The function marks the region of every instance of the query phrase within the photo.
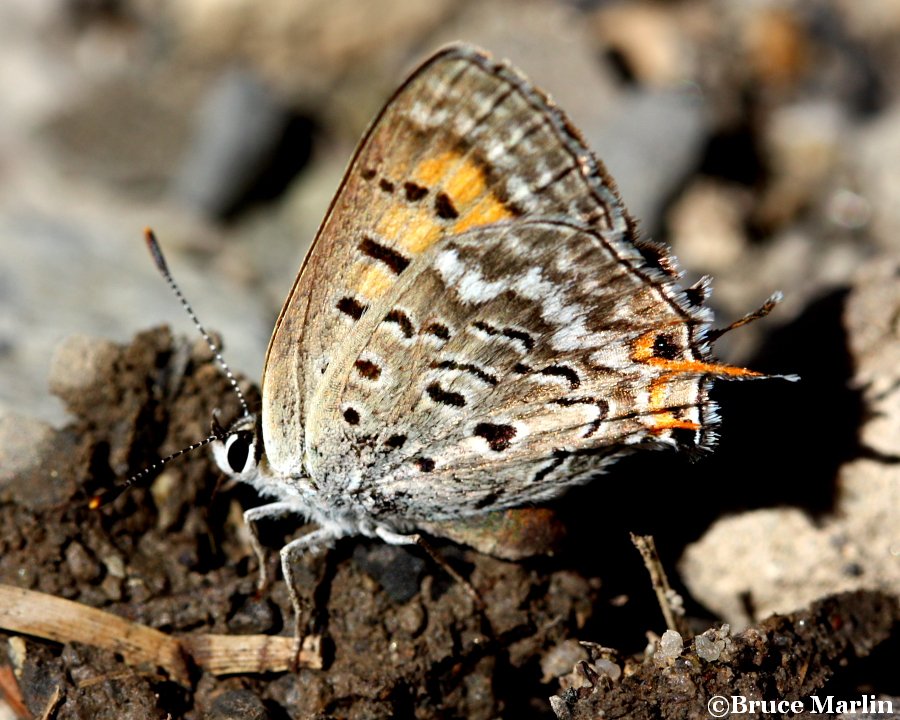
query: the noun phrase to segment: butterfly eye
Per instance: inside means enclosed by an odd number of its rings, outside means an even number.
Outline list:
[[[233,473],[240,474],[244,472],[247,468],[249,458],[254,445],[254,434],[246,430],[232,434],[226,441],[226,454],[228,466]]]

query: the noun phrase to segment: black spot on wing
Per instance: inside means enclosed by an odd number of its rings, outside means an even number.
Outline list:
[[[670,432],[672,437],[680,448],[690,451],[697,448],[697,430],[694,430],[686,428],[673,428]]]
[[[446,342],[450,339],[451,335],[449,329],[444,325],[440,323],[432,323],[422,329],[423,333],[431,335]]]
[[[635,242],[635,246],[644,259],[648,266],[652,267],[671,277],[678,277],[678,270],[667,246],[660,243],[645,239],[640,239]]]
[[[483,321],[474,321],[471,326],[491,336],[496,335],[500,332],[499,329]]]
[[[395,188],[394,184],[386,179],[382,178],[379,182],[379,188],[383,191],[387,193],[393,193]]]
[[[429,193],[428,188],[424,187],[413,182],[406,182],[404,185],[404,191],[407,199],[411,202],[417,202],[423,198]]]
[[[654,339],[653,352],[654,356],[660,358],[668,360],[676,360],[679,356],[680,350],[672,337],[666,333],[661,333]]]
[[[377,381],[380,377],[382,370],[380,366],[369,360],[360,359],[355,362],[355,367],[357,371],[363,378],[374,381]]]
[[[443,192],[439,192],[435,198],[435,210],[438,216],[443,219],[448,220],[456,219],[459,215],[459,213],[449,196]]]
[[[535,344],[534,338],[528,333],[519,329],[510,327],[500,328],[493,326],[486,322],[480,320],[472,323],[472,326],[490,336],[495,336],[500,335],[509,339],[519,341],[527,351],[533,350]]]
[[[688,301],[692,306],[701,307],[707,298],[708,292],[706,288],[699,284],[692,286],[684,289],[684,293]]]
[[[534,339],[531,335],[524,331],[511,328],[504,328],[501,333],[507,338],[520,341],[528,351],[533,349],[535,345]]]
[[[404,435],[396,434],[391,436],[385,441],[385,445],[393,449],[398,449],[402,447],[405,443],[408,438]]]
[[[359,250],[369,257],[384,264],[395,274],[400,274],[409,264],[409,259],[393,249],[384,245],[369,237],[364,237],[359,244]]]
[[[499,493],[488,493],[476,501],[474,505],[475,508],[479,509],[493,505],[497,503],[501,497]]]
[[[531,482],[539,482],[552,472],[560,467],[570,455],[570,453],[564,450],[559,449],[555,450],[551,459],[546,465],[536,472]]]
[[[485,439],[488,443],[490,449],[496,452],[500,452],[506,450],[509,446],[511,441],[516,435],[517,431],[512,425],[487,423],[478,423],[474,430],[474,434]]]
[[[358,320],[366,310],[367,306],[350,297],[342,297],[336,304],[337,309],[355,320]]]
[[[590,397],[566,397],[553,400],[551,403],[565,407],[582,404],[595,406],[598,410],[598,416],[591,423],[588,429],[582,437],[585,438],[591,437],[600,427],[609,414],[609,404],[605,399]]]
[[[416,459],[415,463],[421,472],[425,473],[429,473],[433,471],[435,466],[435,461],[430,458],[423,457]]]
[[[497,385],[498,381],[497,377],[474,364],[468,363],[460,363],[450,360],[446,360],[438,362],[433,362],[430,366],[434,369],[441,369],[458,370],[470,374],[485,383],[491,385]]]
[[[407,338],[411,338],[415,333],[412,323],[407,315],[402,311],[395,308],[388,312],[385,316],[384,321],[391,323],[396,323],[403,335]]]
[[[426,392],[433,401],[444,405],[456,407],[462,407],[466,405],[465,397],[462,394],[450,391],[443,390],[438,383],[434,382],[426,387]]]
[[[539,374],[552,377],[560,377],[565,379],[569,382],[571,389],[577,389],[581,383],[580,377],[576,371],[569,367],[561,365],[553,365],[543,368]]]
[[[346,422],[351,425],[358,425],[360,420],[359,414],[353,407],[349,407],[343,411],[343,416]]]

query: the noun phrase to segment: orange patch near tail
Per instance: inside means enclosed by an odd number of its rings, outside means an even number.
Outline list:
[[[652,427],[651,431],[655,433],[660,433],[667,430],[683,429],[686,430],[696,431],[701,429],[701,424],[691,421],[677,419],[671,412],[665,411],[654,414],[651,418]]]
[[[631,356],[634,361],[661,369],[665,372],[651,382],[649,394],[648,409],[651,414],[650,418],[651,430],[657,434],[667,430],[682,429],[695,431],[702,428],[698,422],[677,418],[668,407],[668,386],[677,375],[690,374],[707,374],[725,378],[762,378],[764,374],[744,368],[718,363],[708,363],[692,360],[671,359],[655,356],[654,346],[660,330],[656,329],[641,336],[634,342]]]
[[[632,353],[632,359],[637,362],[654,366],[673,374],[709,374],[721,377],[740,378],[759,378],[766,377],[763,373],[725,364],[715,363],[707,363],[691,360],[672,360],[658,357],[654,355],[654,344],[659,331],[653,330],[643,335],[634,342]]]

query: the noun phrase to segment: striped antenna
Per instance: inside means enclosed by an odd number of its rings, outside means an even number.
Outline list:
[[[244,417],[251,416],[247,402],[232,372],[223,357],[219,348],[202,325],[170,273],[164,255],[151,228],[145,228],[144,233],[146,243],[158,269],[204,339],[213,354],[216,361],[229,381],[243,409]],[[151,476],[155,471],[180,456],[216,441],[224,441],[228,436],[229,432],[222,428],[214,414],[212,422],[211,435],[161,459],[133,475],[121,484],[93,496],[88,502],[88,508],[95,510],[111,502],[131,487]]]
[[[235,377],[224,359],[219,348],[202,325],[188,302],[175,282],[169,270],[163,254],[153,231],[149,228],[145,228],[144,233],[148,248],[158,269],[204,339],[213,354],[216,361],[229,381],[240,402],[245,418],[250,415],[249,407],[242,392],[239,387]]]
[[[89,509],[94,510],[113,501],[131,487],[139,483],[148,477],[155,471],[174,459],[180,456],[218,440],[223,440],[227,437],[228,433],[220,428],[216,433],[207,437],[161,459],[130,477],[124,482],[110,489],[94,495],[88,502]]]

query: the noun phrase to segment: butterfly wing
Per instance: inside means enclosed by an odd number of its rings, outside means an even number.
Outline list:
[[[331,362],[307,422],[312,474],[326,486],[351,490],[370,515],[396,522],[453,518],[544,500],[560,493],[566,485],[587,480],[613,459],[638,444],[700,446],[708,444],[714,420],[707,394],[710,375],[748,372],[710,364],[702,337],[709,319],[709,310],[693,306],[671,277],[650,267],[631,241],[615,229],[599,230],[578,221],[555,218],[530,218],[503,222],[443,237],[413,261],[390,290],[356,324]]]
[[[596,161],[560,111],[515,71],[468,46],[451,46],[424,63],[388,102],[361,143],[276,324],[267,355],[263,381],[262,430],[269,463],[282,476],[303,474],[309,432],[302,433],[329,365],[344,352],[344,340],[367,312],[379,311],[389,293],[425,252],[441,239],[477,227],[530,215],[557,215],[574,218],[597,230],[627,234],[631,224],[602,165]]]

